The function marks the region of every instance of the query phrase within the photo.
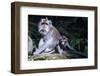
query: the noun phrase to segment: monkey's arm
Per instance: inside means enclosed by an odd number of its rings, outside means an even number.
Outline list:
[[[44,43],[43,38],[41,38],[39,42],[38,48],[39,47],[41,47]]]
[[[50,40],[49,40],[44,43],[43,44],[43,45],[39,46],[39,49],[38,47],[34,53],[35,54],[40,54],[52,45],[53,42],[51,38]]]
[[[43,38],[41,38],[38,45],[38,49],[37,47],[36,50],[33,54],[40,54],[42,51],[43,50],[39,48],[42,48],[44,46],[45,42],[44,43]],[[40,49],[40,50],[39,51],[39,49]]]

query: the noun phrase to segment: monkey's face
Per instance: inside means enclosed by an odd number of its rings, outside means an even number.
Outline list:
[[[50,31],[51,25],[51,21],[47,19],[41,19],[41,21],[39,23],[38,29],[41,35],[47,35]]]
[[[66,43],[68,43],[68,38],[64,36],[63,35],[61,41],[60,39],[60,44],[64,46],[65,46]]]

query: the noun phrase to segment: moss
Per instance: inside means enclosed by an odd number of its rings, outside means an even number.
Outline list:
[[[42,54],[30,56],[28,58],[29,61],[36,60],[53,60],[62,59],[66,59],[68,58],[64,55],[56,54],[57,53],[53,54]]]

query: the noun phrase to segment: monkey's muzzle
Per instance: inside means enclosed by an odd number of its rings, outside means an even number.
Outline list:
[[[40,32],[41,35],[46,35],[47,33],[47,31],[43,29],[41,29]]]
[[[47,31],[43,29],[39,32],[45,32]]]

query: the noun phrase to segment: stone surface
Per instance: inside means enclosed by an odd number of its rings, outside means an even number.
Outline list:
[[[58,54],[54,53],[56,54],[42,54],[30,56],[28,58],[29,61],[31,61],[34,60],[32,61],[37,60],[52,60],[63,59],[67,59],[67,56]]]

